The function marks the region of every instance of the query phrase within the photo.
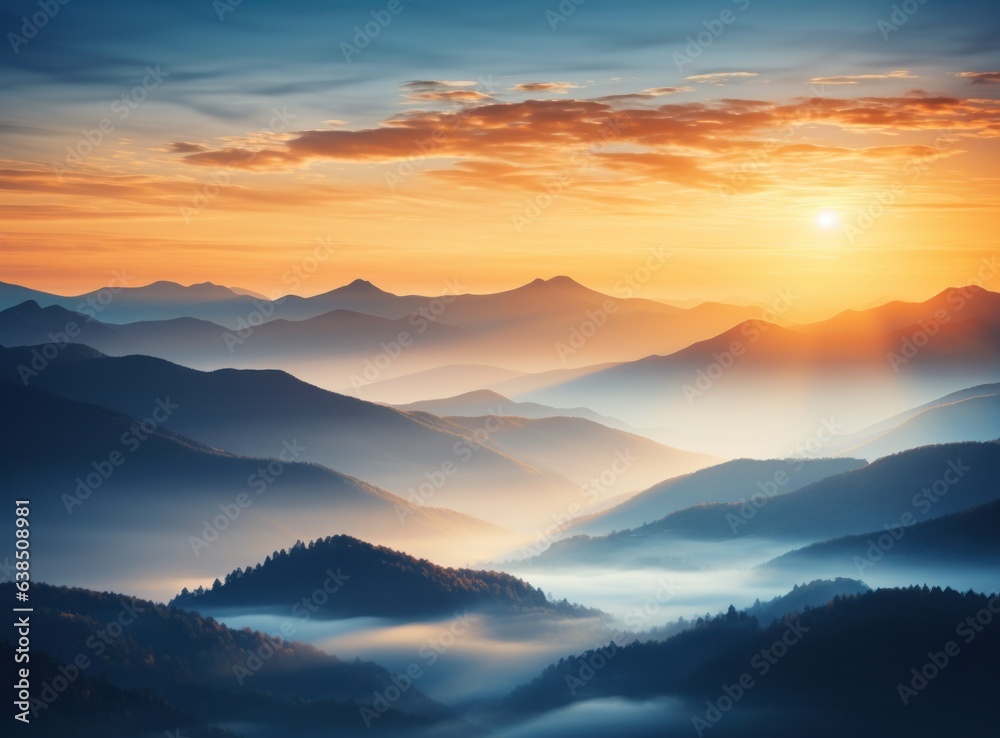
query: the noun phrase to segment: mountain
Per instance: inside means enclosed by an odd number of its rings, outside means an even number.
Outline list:
[[[618,430],[644,436],[662,444],[684,448],[691,439],[682,432],[664,427],[656,428],[636,428],[614,417],[597,413],[586,407],[562,408],[531,402],[516,401],[503,394],[492,389],[479,389],[452,396],[434,400],[425,400],[394,405],[399,409],[408,412],[426,412],[441,416],[475,417],[492,414],[529,418],[578,417]],[[398,384],[400,392],[429,393],[416,382],[418,378],[412,375],[371,387],[376,393],[391,384]],[[496,383],[492,376],[457,376],[458,367],[453,367],[457,371],[444,381],[469,382],[483,386],[489,386]],[[498,382],[513,387],[518,391],[529,391],[537,386],[516,387],[519,378],[529,381],[542,381],[542,375],[521,375]],[[565,378],[565,372],[558,373]]]
[[[926,571],[933,568],[947,569],[959,567],[966,572],[973,569],[994,572],[1000,560],[1000,544],[996,532],[1000,526],[1000,501],[995,501],[942,517],[918,522],[909,518],[904,521],[895,521],[895,525],[863,534],[844,537],[814,544],[785,554],[764,565],[768,569],[781,569],[806,567],[812,570],[835,570],[863,575],[868,568]]]
[[[801,584],[795,584],[791,590],[762,603],[758,597],[753,605],[739,611],[755,619],[761,626],[765,627],[776,621],[780,621],[803,612],[811,608],[824,606],[835,598],[859,595],[869,591],[868,585],[856,579],[838,577],[834,579],[817,579]],[[633,637],[632,633],[625,634],[628,641],[662,641],[696,626],[696,622],[681,617],[662,626],[656,626]],[[712,615],[708,612],[702,617],[703,621],[712,619]]]
[[[237,738],[231,731],[200,725],[197,719],[169,704],[150,689],[122,689],[104,679],[82,672],[75,677],[49,706],[29,711],[32,720],[31,735],[43,738],[71,735],[90,738],[160,738],[174,730],[183,730],[184,738]],[[38,685],[51,685],[54,680],[66,680],[64,673],[73,673],[75,665],[55,662],[45,651],[35,648],[31,652],[29,674]],[[18,681],[15,646],[0,640],[0,677],[15,685]],[[40,697],[36,705],[45,704]]]
[[[68,343],[84,343],[100,350],[112,353],[129,353],[136,349],[134,342],[116,328],[92,319],[86,315],[70,311],[58,306],[42,307],[32,299],[0,312],[0,344],[7,346],[28,346],[48,344],[63,346]]]
[[[462,329],[435,322],[427,322],[419,332],[408,319],[389,319],[343,309],[335,309],[298,321],[273,318],[265,322],[259,310],[248,310],[242,317],[242,328],[228,328],[208,320],[187,316],[156,320],[143,320],[113,325],[94,318],[85,306],[82,312],[73,312],[59,306],[41,307],[33,300],[0,312],[0,343],[11,346],[63,343],[76,340],[113,355],[142,353],[203,368],[274,366],[280,364],[296,367],[300,374],[309,375],[320,371],[314,362],[321,361],[330,383],[345,384],[355,377],[371,376],[364,359],[377,357],[394,345],[392,361],[395,370],[401,370],[420,353],[434,349],[443,342],[454,345],[463,343]],[[341,379],[329,380],[332,371]],[[416,345],[419,350],[402,351]]]
[[[863,594],[871,590],[864,582],[854,579],[838,577],[832,580],[818,579],[796,586],[789,592],[762,603],[758,600],[744,612],[757,620],[759,624],[765,627],[778,620],[782,620],[791,615],[804,612],[811,608],[822,607],[838,597],[849,597]]]
[[[507,416],[486,441],[490,447],[540,468],[552,469],[579,485],[581,500],[592,504],[616,495],[641,489],[656,481],[706,467],[719,461],[716,457],[689,452],[663,445],[642,436],[613,429],[587,419],[566,417],[532,419]],[[447,427],[458,426],[473,434],[487,422],[484,417],[447,417]]]
[[[353,386],[352,376],[364,377],[366,384],[471,361],[523,373],[639,358],[653,351],[673,351],[760,312],[752,308],[710,303],[686,310],[632,297],[614,297],[587,288],[565,277],[536,281],[512,290],[488,295],[466,294],[459,284],[449,284],[441,296],[396,296],[362,280],[314,297],[287,296],[267,302],[209,283],[187,287],[166,282],[133,288],[112,288],[74,297],[50,296],[47,301],[31,292],[10,292],[11,296],[38,297],[42,302],[88,315],[91,319],[124,327],[141,352],[205,368],[262,366],[264,360],[332,390]],[[48,340],[43,331],[17,344],[38,344]],[[93,346],[108,353],[121,353],[109,344]],[[314,358],[323,357],[324,366],[313,365]],[[335,312],[337,317],[318,320]]]
[[[541,555],[521,563],[532,567],[601,565],[622,567],[657,565],[660,561],[680,566],[683,551],[689,559],[723,554],[723,543],[735,559],[746,558],[746,547],[768,541],[800,546],[844,535],[860,534],[900,521],[905,514],[921,521],[936,518],[1000,499],[1000,488],[995,484],[1000,471],[1000,443],[961,443],[924,447],[889,456],[853,470],[821,479],[791,493],[781,494],[773,484],[745,503],[712,503],[686,508],[643,526],[601,537],[576,536],[557,542]],[[694,546],[692,542],[712,544],[698,554],[691,553],[705,547]]]
[[[879,322],[854,333],[830,333],[789,328],[754,319],[668,355],[654,355],[511,394],[513,398],[560,406],[584,405],[600,413],[611,414],[636,427],[672,425],[699,439],[690,449],[730,455],[786,455],[814,436],[824,420],[832,419],[845,431],[861,428],[940,395],[979,383],[997,381],[1000,364],[1000,314],[992,312],[999,296],[984,291],[976,298],[982,309],[955,310],[933,323],[917,323],[885,333]]]
[[[163,421],[165,428],[231,452],[266,458],[276,455],[294,438],[302,448],[299,460],[322,464],[388,489],[416,503],[450,507],[494,521],[531,530],[536,520],[563,509],[580,496],[578,487],[551,470],[535,468],[522,461],[500,453],[476,440],[477,433],[454,425],[446,429],[431,420],[317,388],[280,371],[236,370],[198,371],[146,356],[96,357],[86,352],[64,350],[32,378],[29,384],[73,399],[111,408],[132,417],[145,417],[157,398],[169,397],[179,408]],[[20,366],[31,366],[32,349],[0,349],[0,378],[20,382]]]
[[[953,403],[972,398],[1000,393],[1000,383],[978,385],[959,390],[906,410],[865,428],[857,433],[842,439],[847,443],[851,443],[857,438],[867,440],[874,436],[893,429],[922,412],[939,406]]]
[[[29,288],[14,284],[0,281],[0,310],[4,310],[28,301],[34,301],[40,304],[46,305],[51,304],[47,299],[55,297],[46,292]]]
[[[548,601],[542,591],[513,576],[493,571],[445,568],[385,547],[373,545],[349,536],[338,535],[312,541],[307,545],[300,543],[286,551],[275,552],[255,567],[238,568],[225,577],[224,582],[208,590],[182,593],[171,601],[171,605],[211,612],[234,608],[249,608],[255,611],[287,611],[288,603],[300,601],[303,593],[315,588],[315,583],[337,578],[337,591],[323,603],[316,603],[310,611],[318,618],[346,618],[368,616],[395,618],[417,618],[469,610],[505,613],[544,609],[562,615],[594,615],[595,611]]]
[[[865,462],[858,459],[799,459],[767,460],[737,459],[661,482],[604,512],[579,520],[569,527],[571,532],[602,535],[612,531],[635,528],[679,510],[704,503],[737,502],[767,493],[787,494],[821,479],[863,466]]]
[[[984,441],[1000,438],[1000,384],[977,386],[949,396],[897,417],[899,424],[885,428],[888,422],[880,424],[881,428],[869,428],[854,434],[852,438],[859,442],[852,444],[847,452],[876,458],[919,446],[958,441]]]
[[[496,408],[502,408],[504,415],[529,418],[580,417],[613,428],[630,432],[637,432],[634,428],[614,418],[596,413],[585,407],[567,408],[555,408],[536,403],[515,401],[495,391],[484,389],[473,391],[450,397],[398,405],[398,409],[408,412],[426,412],[440,416],[453,416],[476,417],[495,413]]]
[[[412,682],[405,691],[397,688],[401,679],[374,663],[357,660],[348,662],[304,644],[246,629],[234,630],[197,614],[124,595],[58,587],[33,581],[31,627],[34,645],[54,663],[66,665],[64,673],[82,675],[121,690],[146,690],[146,720],[162,724],[172,708],[195,717],[203,725],[238,724],[255,735],[319,735],[319,721],[340,734],[361,735],[367,728],[361,706],[374,707],[374,696],[395,690],[387,720],[368,718],[374,728],[409,728],[419,735],[430,726],[440,722],[445,735],[455,720],[448,709],[424,696]],[[0,592],[13,599],[13,584],[0,584]],[[45,686],[40,680],[34,683],[36,696],[42,696]],[[47,711],[40,710],[39,727],[45,726]],[[57,691],[59,683],[75,679],[54,680],[49,688]],[[60,698],[48,710],[59,709]],[[106,727],[122,729],[117,721]],[[472,726],[464,725],[474,735],[477,731]]]
[[[798,617],[762,628],[750,616],[732,610],[665,641],[606,646],[563,659],[509,695],[503,706],[511,721],[523,720],[525,715],[552,714],[585,700],[592,705],[587,723],[593,735],[609,734],[629,716],[625,705],[647,704],[648,724],[629,732],[630,736],[680,735],[701,730],[702,735],[781,738],[845,735],[873,738],[884,735],[888,724],[896,733],[923,738],[944,734],[990,735],[1000,714],[1000,706],[982,698],[982,684],[988,683],[1000,653],[1000,630],[975,624],[977,613],[989,617],[996,600],[980,594],[914,587],[900,590],[878,590],[852,597],[838,597],[825,606],[806,610]]]
[[[447,510],[414,504],[360,480],[300,460],[300,444],[293,435],[276,445],[269,458],[240,457],[202,445],[160,427],[163,417],[184,411],[167,395],[152,395],[141,414],[130,416],[0,380],[0,398],[6,417],[0,433],[0,454],[7,480],[6,500],[11,504],[29,489],[33,519],[40,523],[32,532],[32,573],[41,579],[99,587],[109,581],[133,582],[132,590],[152,593],[175,592],[178,577],[197,581],[279,547],[291,537],[314,538],[328,534],[331,528],[451,561],[465,559],[469,550],[459,551],[462,540],[501,546],[509,537],[484,522]],[[102,545],[91,545],[96,536]]]
[[[421,401],[428,397],[433,397],[449,391],[471,392],[525,376],[523,372],[482,364],[457,363],[385,379],[377,379],[373,382],[356,386],[343,385],[337,390],[373,401],[397,406]]]
[[[822,335],[856,335],[864,333],[886,334],[909,328],[923,321],[929,324],[938,324],[952,320],[975,318],[996,324],[1000,322],[1000,293],[991,292],[979,286],[969,285],[964,287],[946,289],[924,302],[909,302],[896,300],[865,310],[846,310],[827,320],[796,326],[794,330]]]

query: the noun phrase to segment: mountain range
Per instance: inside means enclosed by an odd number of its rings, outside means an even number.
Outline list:
[[[1000,473],[1000,442],[943,444],[909,450],[839,474],[835,474],[784,494],[770,494],[770,487],[742,503],[705,503],[674,512],[646,525],[600,537],[576,536],[561,540],[533,559],[520,563],[534,567],[595,566],[622,568],[662,564],[681,565],[679,552],[697,550],[696,542],[712,543],[707,552],[722,552],[719,544],[728,543],[732,548],[729,556],[745,557],[745,548],[737,544],[776,541],[788,549],[846,535],[861,534],[899,523],[904,515],[923,522],[1000,499],[1000,488],[994,483]]]
[[[157,420],[173,407],[173,399],[151,395],[144,411],[132,417],[101,406],[71,400],[37,389],[0,380],[0,395],[7,419],[0,432],[0,453],[11,489],[32,491],[32,512],[47,523],[33,532],[33,571],[42,579],[96,586],[112,577],[131,584],[133,591],[155,593],[174,591],[178,575],[195,581],[236,566],[248,550],[264,554],[283,545],[290,535],[308,539],[324,536],[331,528],[452,561],[463,559],[460,542],[469,535],[481,544],[494,539],[499,548],[511,537],[490,524],[453,511],[410,502],[366,482],[301,460],[295,437],[277,442],[268,458],[240,456],[198,443],[160,427]],[[137,545],[150,556],[138,559],[118,553]],[[91,545],[96,535],[103,545]]]

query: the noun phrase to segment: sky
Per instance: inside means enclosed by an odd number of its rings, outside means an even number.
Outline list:
[[[996,256],[995,218],[1000,190],[1000,10],[989,0],[818,3],[787,0],[638,1],[562,0],[448,3],[437,0],[312,1],[184,0],[168,3],[65,0],[10,0],[0,11],[0,280],[66,294],[98,288],[125,272],[136,286],[159,279],[236,285],[273,295],[289,270],[310,268],[298,292],[313,295],[362,277],[396,293],[490,292],[563,273],[605,292],[640,274],[641,297],[675,300],[745,298],[766,302],[790,288],[815,307],[860,306],[892,296],[915,300],[976,279]],[[649,270],[650,253],[666,256]]]

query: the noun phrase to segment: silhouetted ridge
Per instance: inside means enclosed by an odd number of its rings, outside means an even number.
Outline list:
[[[446,613],[458,609],[485,609],[505,611],[544,609],[567,615],[594,615],[598,612],[561,602],[549,603],[542,591],[515,577],[501,572],[440,567],[424,559],[418,559],[383,546],[376,546],[346,535],[338,535],[312,541],[307,545],[300,541],[287,551],[276,551],[254,567],[233,570],[212,588],[180,593],[170,604],[197,609],[240,607],[289,607],[306,599],[317,589],[327,590],[322,603],[310,603],[309,610],[319,616],[332,618],[362,616],[404,617]]]
[[[107,698],[125,702],[120,707],[135,705],[138,695],[148,702],[146,720],[155,721],[171,714],[182,722],[169,727],[173,730],[191,723],[173,708],[206,723],[238,723],[270,728],[254,735],[273,737],[295,735],[297,728],[321,726],[337,735],[362,735],[366,729],[358,705],[371,704],[375,695],[394,685],[392,674],[371,661],[343,661],[312,646],[247,629],[235,630],[195,613],[120,594],[59,587],[33,582],[31,626],[33,645],[31,664],[34,675],[36,648],[54,663],[73,664],[81,652],[91,661],[82,674],[123,690],[142,690],[128,695],[108,691]],[[415,685],[403,691],[373,727],[378,728],[420,727],[451,718],[450,710],[424,696]],[[146,732],[115,733],[117,708],[112,703],[102,735],[146,738]],[[0,596],[13,601],[13,583],[0,584]],[[76,734],[30,731],[31,735],[51,736]],[[58,698],[53,703],[56,712],[67,718]],[[224,732],[191,734],[221,738]],[[34,683],[37,695],[43,686],[40,679]],[[118,637],[111,624],[121,625]]]
[[[891,725],[892,734],[925,737],[945,735],[993,736],[1000,704],[989,697],[1000,655],[1000,626],[980,623],[998,618],[997,598],[925,586],[874,591],[851,597],[835,597],[825,606],[805,609],[800,616],[761,628],[755,619],[731,607],[728,613],[709,620],[699,619],[693,628],[662,642],[614,644],[562,660],[546,668],[536,680],[513,691],[504,704],[513,715],[557,709],[577,700],[607,698],[646,699],[665,696],[681,701],[676,734],[694,733],[695,718],[703,720],[702,735],[781,738],[848,735],[858,738],[880,738]],[[950,641],[959,649],[944,661],[944,649]],[[945,665],[925,669],[932,656]],[[580,671],[591,663],[602,663],[600,670]],[[745,673],[752,684],[734,688]]]

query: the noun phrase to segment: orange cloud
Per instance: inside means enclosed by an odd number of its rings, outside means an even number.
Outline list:
[[[452,102],[481,102],[493,99],[492,95],[473,90],[434,90],[415,93],[407,97],[411,100],[441,101]]]
[[[1000,84],[1000,72],[962,72],[954,74],[957,77],[970,79],[973,84]]]
[[[722,72],[718,73],[711,73],[688,76],[684,81],[691,81],[706,84],[713,84],[718,86],[722,86],[726,83],[734,80],[757,77],[760,73],[752,72]]]
[[[169,145],[169,151],[172,153],[184,153],[184,154],[208,151],[209,149],[204,145],[180,141],[182,142],[171,142]]]
[[[515,85],[512,90],[518,92],[552,92],[558,94],[564,94],[570,90],[579,88],[579,85],[568,82],[533,82],[529,83],[523,83]]]
[[[385,162],[451,158],[475,163],[456,168],[453,177],[471,185],[478,172],[482,186],[494,186],[493,178],[484,174],[484,162],[504,162],[506,183],[525,183],[549,173],[574,169],[573,158],[585,157],[587,170],[602,170],[614,179],[628,177],[706,188],[717,181],[716,169],[764,145],[777,131],[804,124],[819,124],[861,132],[952,131],[957,135],[989,137],[999,135],[998,103],[987,100],[907,95],[902,97],[821,98],[799,99],[783,105],[761,100],[730,99],[636,107],[632,95],[593,99],[557,99],[471,104],[459,110],[441,111],[419,110],[396,115],[374,128],[354,130],[310,130],[291,133],[287,138],[255,151],[238,145],[184,155],[187,163],[259,170],[286,169],[323,159],[347,162]],[[950,156],[961,152],[950,148],[911,144],[854,148],[790,141],[770,153],[791,163],[796,159],[871,162]],[[638,94],[664,93],[664,87]],[[411,85],[426,87],[433,83],[419,82]]]
[[[917,76],[910,74],[909,70],[898,70],[883,74],[874,73],[870,74],[813,77],[810,81],[814,84],[829,85],[853,85],[865,81],[895,79],[917,79]]]

